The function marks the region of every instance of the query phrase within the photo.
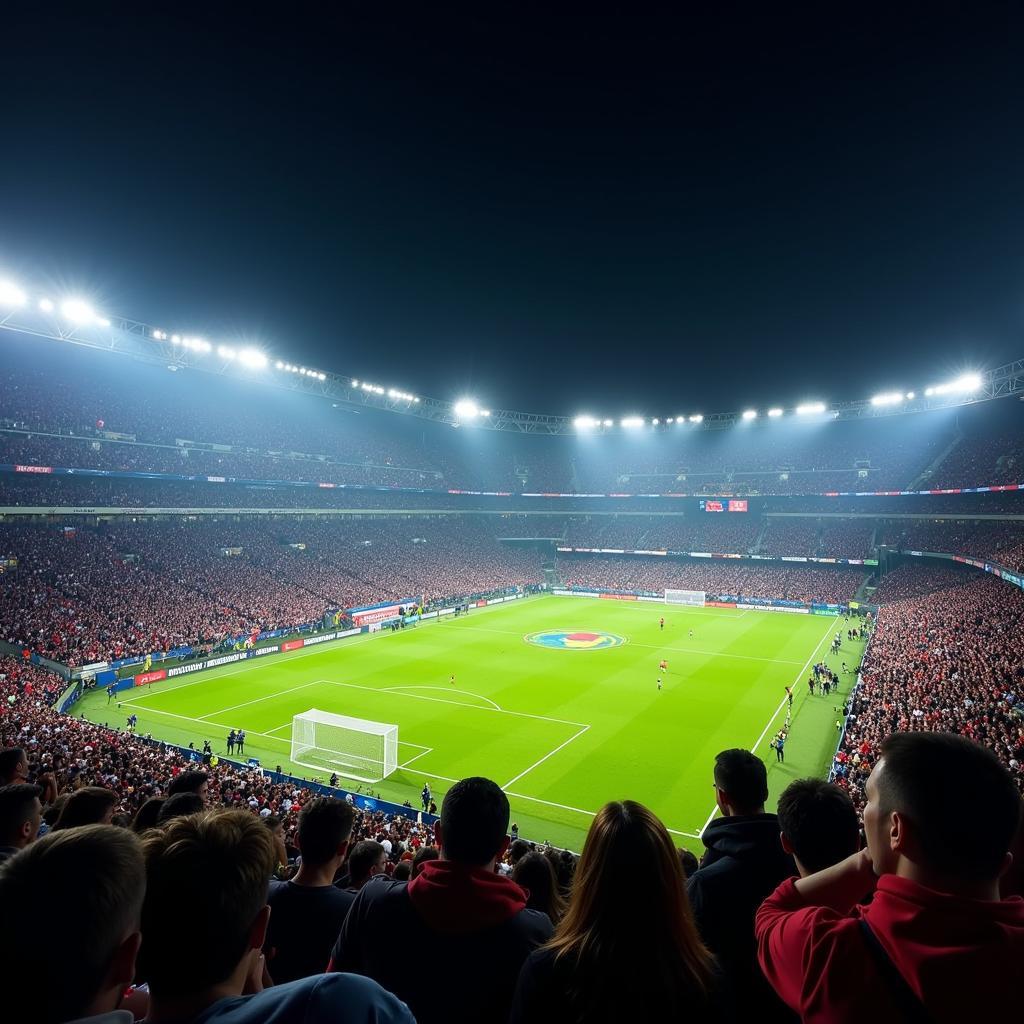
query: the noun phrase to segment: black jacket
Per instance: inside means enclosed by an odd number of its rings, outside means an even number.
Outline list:
[[[721,818],[712,822],[704,832],[703,839],[706,849],[700,868],[688,880],[687,891],[700,933],[734,990],[741,1020],[745,1011],[758,1012],[762,1021],[767,1006],[775,1001],[757,965],[754,920],[757,909],[782,880],[797,874],[793,858],[782,849],[777,818],[773,813],[748,816]]]

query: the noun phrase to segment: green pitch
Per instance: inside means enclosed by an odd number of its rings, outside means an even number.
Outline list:
[[[138,731],[182,745],[210,740],[216,753],[225,757],[228,730],[246,729],[246,756],[306,778],[326,776],[288,761],[292,716],[313,709],[399,725],[399,770],[383,782],[361,787],[391,801],[417,804],[423,782],[428,780],[438,801],[453,780],[484,774],[504,786],[523,836],[579,850],[592,814],[607,800],[632,798],[650,805],[683,844],[699,850],[699,834],[713,812],[712,767],[716,752],[735,745],[753,749],[769,764],[773,799],[792,778],[825,773],[835,746],[838,697],[809,696],[806,682],[811,664],[825,655],[832,635],[844,626],[838,618],[543,596],[389,633],[373,634],[158,683],[117,695],[124,699],[108,704],[103,690],[92,692],[74,709],[90,719],[121,727],[130,712],[139,715]],[[786,719],[786,684],[794,688],[793,722],[782,765],[767,744]],[[837,672],[843,659],[852,670],[859,662],[862,645],[845,642],[838,657],[828,659]],[[853,674],[843,677],[842,695],[852,686]],[[668,660],[668,672],[658,672],[661,658]]]

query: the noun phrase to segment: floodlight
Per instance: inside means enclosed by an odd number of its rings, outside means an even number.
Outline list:
[[[775,408],[769,409],[767,415],[771,418],[776,418],[781,417],[784,413],[784,409],[776,407]]]
[[[605,419],[602,424],[606,427],[610,427],[614,425],[614,421],[610,419]]]
[[[810,402],[801,404],[796,407],[796,413],[799,415],[818,414],[824,412],[826,408],[825,403],[820,402]]]
[[[620,426],[624,428],[631,429],[642,427],[645,422],[643,418],[638,416],[624,417],[620,422]]]
[[[275,369],[280,370],[284,369],[284,365],[282,361],[277,361],[275,364]]]
[[[915,392],[912,391],[907,393],[906,398],[909,400],[913,400],[916,396],[915,397]]]
[[[672,424],[676,421],[674,417],[668,417],[666,421],[667,424]]]
[[[238,352],[239,361],[244,365],[250,368],[257,369],[265,367],[268,362],[266,355],[259,351],[253,348],[244,348]]]
[[[904,395],[900,392],[891,392],[887,393],[883,393],[873,396],[870,401],[872,405],[877,407],[882,406],[888,406],[898,404],[904,400]]]
[[[19,307],[24,305],[27,300],[27,295],[23,290],[12,282],[4,280],[0,280],[0,306],[9,307]]]
[[[982,383],[980,373],[969,373],[949,382],[940,385],[927,388],[925,392],[926,396],[940,395],[971,392],[981,387]]]
[[[461,399],[455,403],[453,408],[455,414],[459,419],[466,420],[472,419],[481,413],[475,401],[468,399]]]
[[[38,304],[40,310],[48,313],[53,311],[54,305],[50,299],[46,298],[42,298]]]
[[[484,409],[480,410],[480,415],[484,417],[488,417],[491,415],[491,411],[487,409]]]
[[[656,426],[660,424],[660,422],[659,418],[653,418],[652,420],[652,424]]]
[[[217,347],[217,352],[220,357],[224,359],[233,359],[237,356],[235,350],[227,346],[221,345]]]
[[[171,335],[171,340],[173,344],[179,344],[181,340],[180,336],[176,334]]]
[[[65,318],[77,323],[84,323],[95,319],[95,314],[87,302],[81,299],[74,298],[63,301],[61,311]]]
[[[588,415],[581,415],[574,418],[573,425],[578,429],[590,429],[600,425],[600,421]]]
[[[758,414],[757,410],[751,409],[746,409],[742,414],[742,419],[745,421],[749,421],[757,418]]]
[[[704,418],[702,414],[695,414],[688,417],[689,422],[696,424],[702,423]]]

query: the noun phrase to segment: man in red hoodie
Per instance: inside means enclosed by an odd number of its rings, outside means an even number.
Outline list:
[[[802,878],[785,880],[758,910],[755,923],[761,969],[783,1000],[808,1022],[884,1024],[909,1021],[962,1022],[981,1011],[996,1016],[1020,1007],[1019,982],[1024,956],[1024,899],[999,899],[999,880],[1012,861],[1009,851],[1020,820],[1021,800],[1009,775],[989,750],[956,735],[923,732],[894,734],[882,745],[882,754],[867,783],[864,822],[867,848],[834,866]],[[874,889],[870,903],[858,903]]]
[[[505,793],[492,781],[478,777],[461,780],[448,791],[434,832],[441,859],[425,862],[420,873],[407,884],[379,875],[361,888],[346,917],[333,952],[329,970],[362,974],[371,978],[407,1003],[420,1024],[505,1024],[519,972],[528,954],[552,935],[552,924],[545,913],[526,909],[527,892],[494,870],[508,845],[509,804]]]

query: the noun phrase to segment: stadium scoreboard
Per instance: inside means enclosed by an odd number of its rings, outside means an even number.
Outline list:
[[[748,501],[745,499],[730,499],[726,501],[709,499],[701,499],[699,504],[702,511],[709,512],[749,512]]]

